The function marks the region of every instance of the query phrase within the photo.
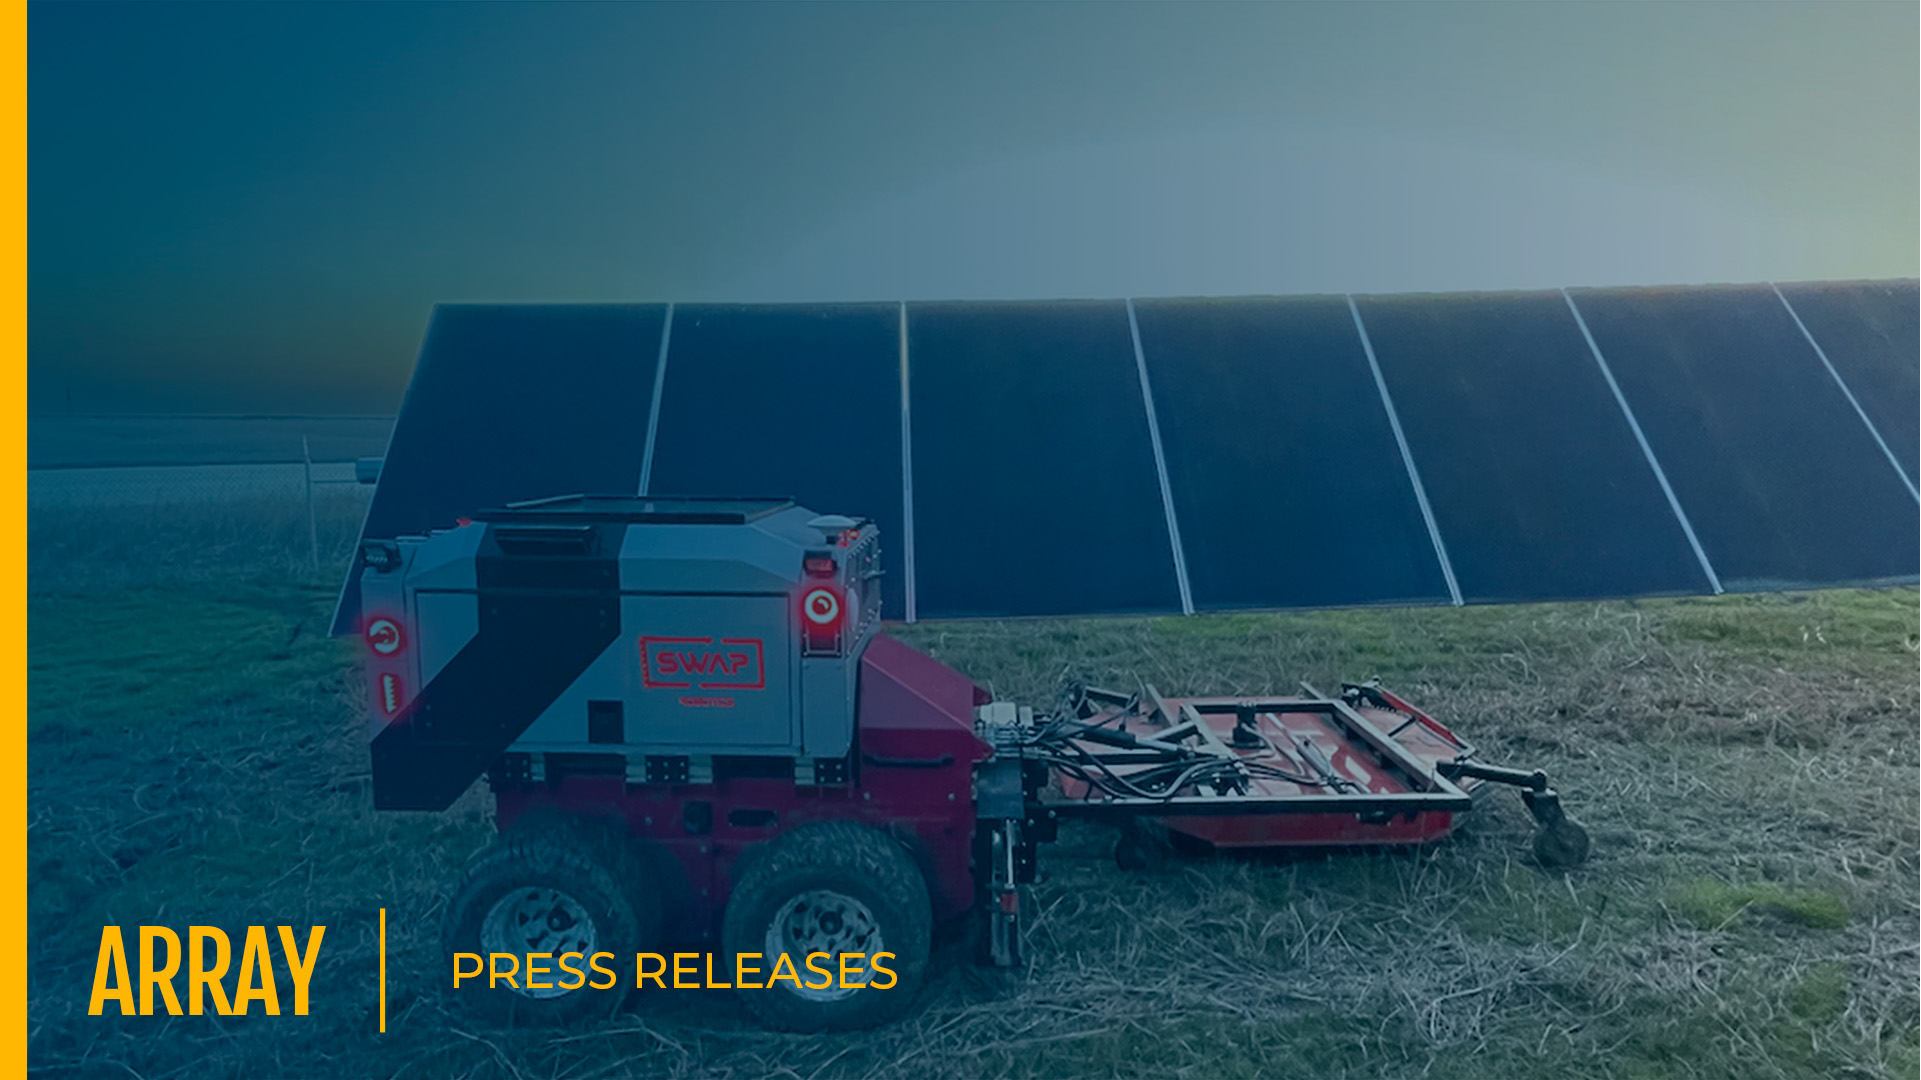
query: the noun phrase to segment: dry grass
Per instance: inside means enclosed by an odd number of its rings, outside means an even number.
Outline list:
[[[322,634],[336,579],[238,576],[247,543],[182,585],[35,573],[30,711],[30,1058],[37,1074],[210,1078],[267,1074],[439,1077],[1267,1076],[1896,1077],[1917,1071],[1917,626],[1913,590],[1471,610],[1353,611],[1173,620],[1091,620],[904,627],[901,635],[1016,699],[1045,703],[1064,673],[1124,687],[1150,680],[1166,691],[1266,692],[1379,675],[1503,759],[1545,766],[1597,840],[1591,864],[1566,876],[1543,873],[1525,858],[1530,823],[1511,799],[1456,839],[1429,851],[1283,859],[1177,857],[1139,875],[1113,868],[1108,834],[1078,827],[1042,855],[1046,878],[1032,891],[1028,970],[1008,976],[964,965],[949,946],[918,1010],[891,1028],[850,1036],[781,1036],[754,1029],[724,993],[640,994],[606,1026],[568,1033],[483,1030],[443,1010],[435,985],[434,924],[456,864],[487,838],[485,795],[477,792],[447,815],[373,814],[350,651]],[[84,1015],[99,927],[104,923],[327,923],[312,1017],[128,1019]],[[373,1033],[373,913],[384,905],[390,917],[390,1033]]]
[[[102,593],[133,586],[202,584],[213,590],[235,580],[326,582],[338,587],[346,560],[352,555],[372,490],[358,485],[315,485],[315,512],[311,527],[305,503],[300,499],[268,498],[195,504],[155,504],[112,508],[82,507],[35,508],[30,516],[27,574],[33,591]]]

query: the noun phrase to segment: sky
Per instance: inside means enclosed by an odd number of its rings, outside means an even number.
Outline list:
[[[730,4],[118,4],[39,1],[29,4],[29,395],[31,412],[390,413],[397,407],[433,305],[445,301],[779,301],[1110,297],[1473,290],[1588,285],[1916,277],[1921,223],[1921,16],[1913,3],[1319,4],[734,3]]]

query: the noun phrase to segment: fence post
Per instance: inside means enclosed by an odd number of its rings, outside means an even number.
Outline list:
[[[312,473],[312,462],[308,437],[303,435],[302,440],[306,498],[309,519],[311,560],[313,569],[317,571],[320,566],[317,535],[317,521],[314,498],[314,483]]]

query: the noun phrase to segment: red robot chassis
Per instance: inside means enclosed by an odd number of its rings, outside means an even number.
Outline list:
[[[800,977],[739,992],[748,1010],[768,1025],[802,1031],[874,1025],[910,1008],[937,927],[974,922],[986,963],[1019,964],[1021,887],[1035,879],[1037,849],[1066,817],[1096,818],[1117,827],[1116,859],[1124,868],[1145,861],[1144,823],[1217,848],[1406,845],[1440,841],[1487,784],[1514,785],[1541,826],[1534,854],[1549,867],[1582,862],[1589,844],[1541,773],[1480,764],[1472,747],[1431,717],[1378,685],[1344,685],[1336,696],[1163,698],[1151,685],[1132,695],[1075,686],[1047,713],[994,700],[966,677],[880,632],[876,529],[868,521],[815,515],[786,501],[571,496],[489,512],[454,530],[367,544],[361,595],[371,701],[376,805],[392,809],[442,810],[484,773],[495,796],[500,841],[474,858],[448,906],[442,934],[455,971],[464,957],[614,956],[630,972],[638,955],[682,943],[710,951],[721,972],[786,964]],[[461,992],[495,1016],[555,1020],[612,1009],[622,997],[581,977],[576,984],[470,978]]]

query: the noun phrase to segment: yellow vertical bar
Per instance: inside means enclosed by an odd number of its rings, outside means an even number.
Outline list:
[[[8,415],[0,429],[0,502],[0,608],[0,634],[10,661],[0,669],[0,699],[5,701],[4,726],[14,753],[6,769],[6,792],[0,800],[8,819],[20,824],[27,820],[26,688],[27,650],[26,559],[27,401],[27,167],[27,3],[0,5],[0,139],[1,151],[0,179],[7,205],[0,217],[0,294],[0,398]],[[0,856],[7,869],[5,912],[22,931],[7,933],[0,942],[0,968],[8,981],[3,1001],[15,1035],[6,1039],[5,1056],[27,1070],[35,1064],[27,1055],[28,986],[27,883],[27,829],[17,823],[0,838]]]
[[[379,971],[378,975],[379,987],[379,1032],[384,1033],[386,1028],[386,912],[384,907],[379,910]]]

